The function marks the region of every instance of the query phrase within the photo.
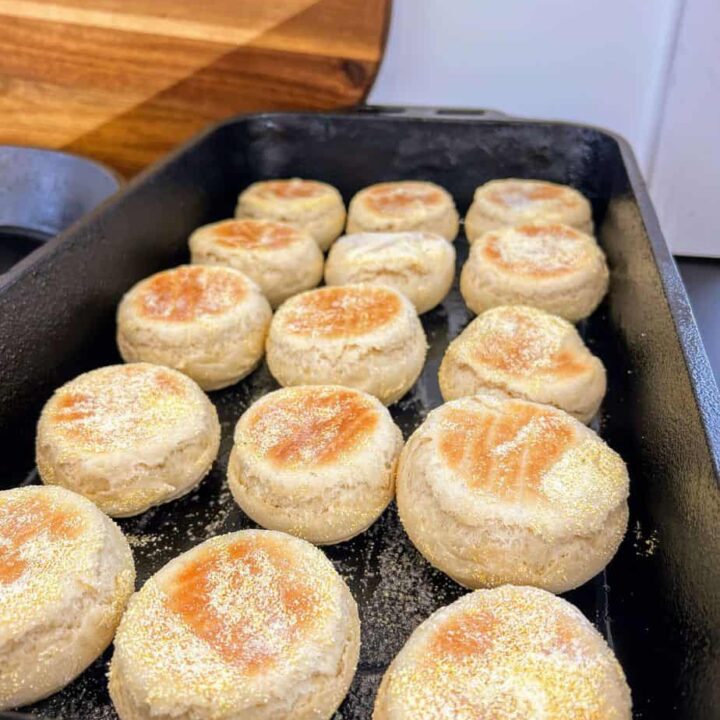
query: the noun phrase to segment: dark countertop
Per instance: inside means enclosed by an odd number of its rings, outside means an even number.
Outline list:
[[[676,261],[687,290],[706,350],[715,375],[716,380],[720,385],[720,260],[700,258],[682,257],[675,257]]]

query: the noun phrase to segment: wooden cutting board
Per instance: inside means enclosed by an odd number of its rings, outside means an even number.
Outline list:
[[[30,145],[67,150],[100,159],[129,177],[207,124],[237,113],[261,110],[326,109],[349,107],[362,101],[371,87],[383,53],[391,0],[92,0],[0,0],[0,143]]]

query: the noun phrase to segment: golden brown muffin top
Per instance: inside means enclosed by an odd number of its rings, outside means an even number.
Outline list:
[[[263,198],[282,201],[288,201],[309,199],[318,197],[327,193],[328,189],[327,184],[316,181],[297,178],[285,179],[262,181],[256,184],[253,188],[253,192]]]
[[[264,250],[279,250],[287,247],[302,237],[302,233],[289,224],[265,220],[243,219],[229,219],[215,224],[206,230],[216,244],[222,247],[233,249]]]
[[[379,421],[378,411],[373,400],[359,391],[337,386],[308,386],[284,389],[270,394],[248,411],[246,428],[252,451],[276,466],[297,469],[316,467],[340,461],[362,446],[377,428]]]
[[[520,401],[511,400],[496,407],[478,404],[473,409],[449,407],[443,417],[443,431],[438,441],[441,455],[450,469],[463,478],[471,488],[495,495],[507,501],[524,501],[541,498],[540,484],[545,474],[578,440],[575,422],[570,417],[552,410]]]
[[[184,323],[225,313],[244,300],[248,293],[248,284],[243,275],[228,268],[196,265],[197,266],[182,266],[158,273],[143,281],[133,289],[133,301],[135,309],[140,316],[147,319],[172,323]]]
[[[290,333],[328,339],[357,337],[384,327],[402,312],[402,302],[399,294],[387,288],[367,285],[342,286],[324,287],[298,295],[286,302],[282,310],[285,323],[284,327]]]
[[[582,344],[567,341],[577,338],[574,329],[567,321],[534,308],[522,306],[502,306],[487,311],[474,320],[451,346],[451,352],[474,365],[479,364],[496,371],[518,377],[539,376],[555,380],[570,379],[590,370],[592,357]]]
[[[547,717],[556,720],[617,720],[624,717],[630,702],[622,670],[600,636],[578,610],[564,600],[534,588],[505,586],[494,590],[471,593],[431,618],[422,629],[422,641],[410,640],[411,653],[397,662],[387,684],[385,706],[394,709],[389,716],[424,720],[492,718],[498,720]]]
[[[101,368],[81,375],[57,390],[43,411],[43,422],[55,446],[62,455],[108,452],[130,450],[147,441],[160,440],[169,433],[189,434],[204,422],[203,395],[193,382],[176,371],[144,362]]]
[[[419,181],[399,181],[376,184],[363,191],[364,202],[372,211],[380,215],[395,216],[408,214],[419,207],[434,207],[442,203],[444,196],[442,189],[432,183]]]
[[[85,526],[82,516],[71,508],[37,492],[32,494],[14,495],[4,494],[0,500],[0,589],[17,581],[27,572],[42,572],[42,554],[38,551],[42,544],[60,545],[65,541],[72,541],[79,537]]]
[[[239,674],[252,675],[264,672],[287,657],[289,651],[311,632],[321,614],[326,611],[328,578],[315,572],[315,558],[304,558],[286,543],[271,535],[249,533],[241,534],[228,543],[210,543],[195,551],[189,559],[178,564],[172,573],[162,572],[157,584],[163,595],[165,610],[181,622],[185,629],[217,653],[225,662],[233,665]]]
[[[595,241],[590,237],[566,225],[558,223],[530,223],[487,233],[477,241],[478,248],[485,260],[507,272],[523,275],[532,278],[544,279],[563,276],[576,271],[586,263],[595,247]]]

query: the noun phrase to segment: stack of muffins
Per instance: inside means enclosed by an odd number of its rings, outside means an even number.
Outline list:
[[[240,193],[235,217],[200,227],[188,238],[192,263],[157,273],[129,289],[117,309],[117,343],[125,364],[95,369],[62,386],[48,401],[37,424],[37,467],[45,485],[0,492],[0,617],[17,621],[0,625],[0,709],[19,707],[56,692],[76,677],[115,639],[109,674],[109,692],[120,719],[328,719],[340,706],[353,680],[360,652],[360,619],[351,591],[318,546],[343,542],[367,530],[396,498],[400,519],[411,541],[428,562],[471,591],[418,626],[386,672],[375,701],[375,720],[494,718],[630,720],[632,700],[622,670],[604,640],[579,611],[557,595],[587,582],[611,561],[627,529],[629,480],[624,462],[588,427],[606,391],[605,369],[572,325],[592,314],[608,289],[608,265],[595,237],[588,199],[569,187],[533,180],[493,180],[478,188],[464,222],[471,251],[459,277],[462,296],[476,317],[447,347],[437,378],[444,403],[432,411],[406,441],[387,408],[407,394],[423,371],[428,347],[420,316],[441,304],[454,283],[459,217],[450,193],[429,181],[384,182],[358,191],[346,210],[339,191],[317,180],[258,181]],[[281,388],[257,400],[238,418],[227,473],[229,490],[243,512],[263,528],[216,536],[169,562],[134,594],[133,554],[113,518],[132,516],[191,492],[208,473],[218,453],[222,428],[207,392],[234,385],[253,372],[264,359]]]

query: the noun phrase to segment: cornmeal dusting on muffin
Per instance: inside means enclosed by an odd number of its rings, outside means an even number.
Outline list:
[[[134,301],[140,315],[155,320],[170,322],[187,322],[225,313],[234,307],[246,297],[248,290],[247,284],[240,273],[226,269],[203,266],[184,266],[159,273],[144,281],[134,291]]]
[[[545,474],[577,440],[572,418],[523,402],[508,402],[494,408],[491,404],[477,404],[473,410],[450,407],[443,413],[442,432],[438,440],[440,449],[450,468],[463,477],[473,489],[497,495],[508,501],[523,502],[531,497],[542,497],[542,481]]]
[[[449,352],[470,364],[481,363],[495,370],[515,375],[526,375],[530,373],[544,373],[571,376],[588,370],[588,360],[564,347],[572,328],[562,319],[531,308],[516,306],[497,308],[486,312],[476,319],[450,347]]]
[[[401,311],[402,303],[397,293],[380,287],[372,286],[338,286],[318,289],[293,298],[283,308],[286,332],[325,338],[357,336],[371,332],[391,322]]]
[[[316,181],[297,178],[291,178],[293,179],[265,181],[258,184],[251,192],[268,199],[287,201],[300,200],[317,197],[326,193],[328,189],[321,183]]]
[[[131,602],[116,639],[116,651],[131,662],[139,676],[147,679],[145,700],[160,714],[176,706],[178,696],[198,695],[213,706],[219,716],[237,706],[245,692],[245,680],[261,673],[288,673],[303,660],[304,642],[311,635],[331,633],[340,615],[337,575],[320,552],[301,553],[284,541],[252,533],[249,537],[225,536],[209,540],[186,562],[151,578]],[[260,702],[248,697],[247,702]]]
[[[422,211],[431,206],[439,204],[443,200],[443,195],[439,189],[429,184],[420,182],[381,183],[366,190],[366,203],[374,212],[385,215],[400,215]]]
[[[135,572],[128,547],[118,547],[119,531],[89,502],[63,489],[51,487],[26,486],[0,492],[0,625],[3,637],[2,680],[3,703],[15,698],[18,704],[34,702],[68,682],[81,670],[79,659],[91,660],[88,654],[99,639],[108,643],[133,587]]]
[[[521,400],[482,394],[449,403],[431,412],[423,432],[436,443],[437,449],[450,471],[436,491],[442,492],[459,483],[472,490],[472,501],[486,509],[499,503],[506,508],[522,509],[530,503],[534,509],[533,529],[540,535],[595,532],[606,521],[608,514],[628,497],[628,479],[623,460],[597,436],[564,412]]]
[[[78,513],[60,506],[52,505],[47,498],[38,495],[0,502],[0,586],[6,586],[34,574],[46,572],[54,560],[54,554],[59,546],[72,544],[84,529],[84,522]]]
[[[507,586],[497,590],[470,595],[460,601],[462,609],[451,614],[442,611],[427,622],[433,625],[419,651],[391,672],[386,690],[385,706],[394,718],[393,709],[401,710],[401,717],[416,720],[477,720],[481,718],[501,718],[508,720],[610,720],[623,717],[608,697],[608,689],[626,684],[621,669],[611,652],[577,609],[561,600],[541,591]]]
[[[137,447],[137,444],[175,429],[191,428],[197,424],[198,412],[204,417],[204,410],[199,398],[194,398],[180,376],[164,368],[140,364],[103,368],[83,375],[59,389],[51,400],[47,410],[53,434],[62,441],[61,452],[70,454],[104,452]]]
[[[508,270],[537,276],[544,275],[560,275],[582,267],[593,241],[568,226],[556,224],[530,224],[507,229],[487,235],[483,241],[483,254],[501,267]]]
[[[176,573],[163,587],[166,609],[175,614],[189,630],[242,672],[251,674],[276,661],[287,653],[313,622],[315,607],[322,602],[321,592],[308,580],[311,576],[300,571],[275,539],[255,538],[250,542],[242,539],[215,549],[202,550]]]
[[[555,507],[561,508],[567,530],[581,533],[599,529],[610,511],[626,500],[628,495],[628,475],[622,458],[595,435],[588,435],[584,440],[573,447],[557,460],[551,471],[542,477],[541,492]]]
[[[235,219],[219,223],[207,230],[212,236],[214,242],[221,246],[235,249],[258,250],[277,250],[285,248],[303,238],[298,230],[289,225],[265,220],[243,219]]]
[[[527,209],[548,210],[573,207],[579,204],[576,195],[571,189],[550,183],[539,181],[498,181],[488,185],[487,196],[491,202],[510,209],[522,211]]]
[[[362,447],[380,422],[378,412],[370,400],[349,389],[314,387],[284,390],[280,396],[276,394],[255,406],[250,412],[247,423],[248,437],[252,450],[262,457],[281,466],[294,468],[313,467],[334,461]]]
[[[42,614],[42,608],[63,598],[67,583],[80,577],[89,582],[97,566],[97,555],[105,545],[102,525],[88,522],[79,511],[49,493],[46,488],[26,487],[0,493],[0,623],[7,626],[35,618]]]

